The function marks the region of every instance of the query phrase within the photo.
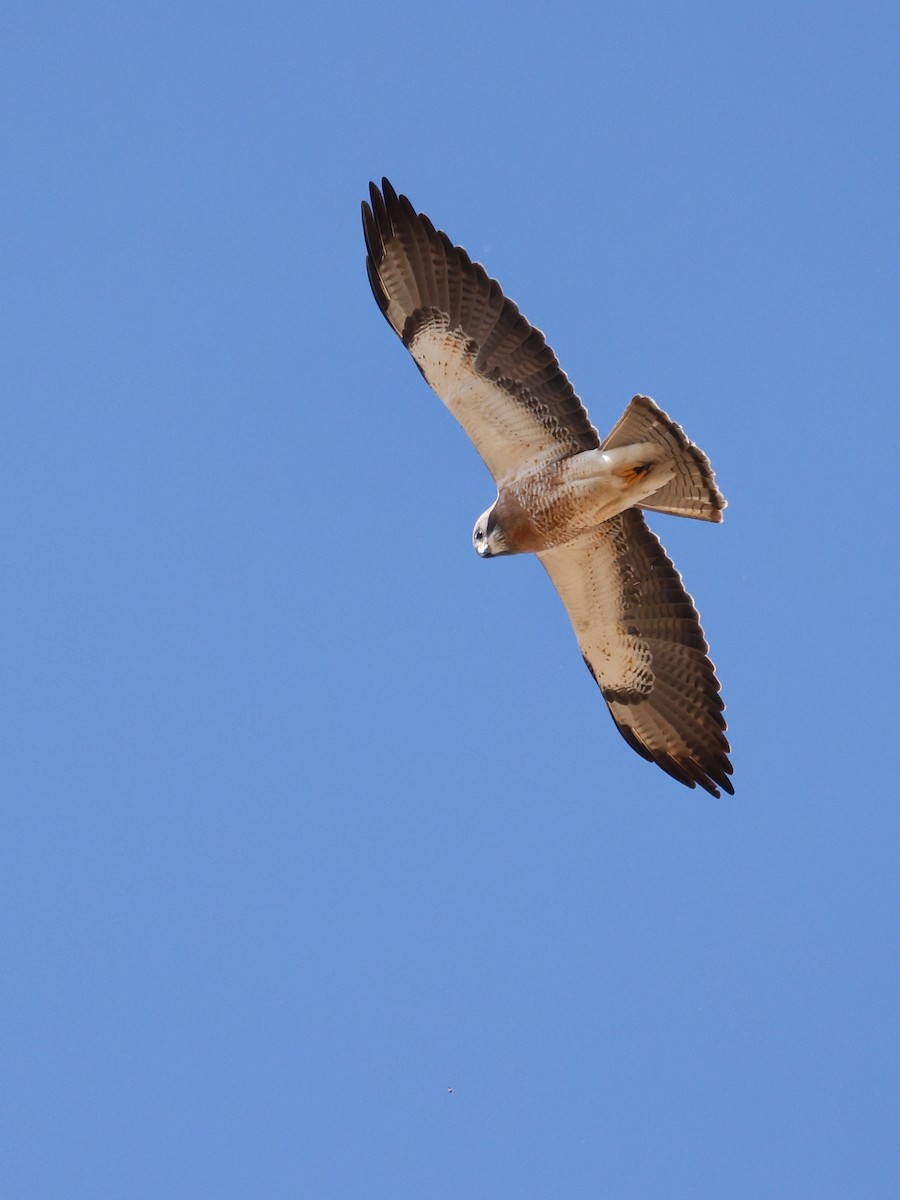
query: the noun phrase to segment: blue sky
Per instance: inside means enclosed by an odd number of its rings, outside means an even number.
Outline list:
[[[2,17],[3,168],[2,643],[2,1194],[26,1197],[350,1197],[878,1198],[898,1195],[898,991],[896,546],[898,16],[889,4],[635,4],[398,6],[251,4],[27,4],[11,0]],[[685,789],[628,751],[581,662],[564,612],[537,562],[477,560],[470,527],[495,494],[483,465],[379,315],[366,283],[358,202],[383,173],[489,270],[548,337],[602,432],[637,391],[653,395],[709,454],[730,505],[721,528],[656,516],[653,523],[697,600],[728,704],[737,796],[719,801]]]

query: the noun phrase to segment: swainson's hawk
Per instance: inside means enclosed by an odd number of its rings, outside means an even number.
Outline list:
[[[564,602],[585,660],[626,742],[686,786],[733,793],[720,689],[696,611],[678,573],[644,520],[642,509],[719,522],[725,505],[706,456],[650,398],[636,395],[608,436],[602,441],[542,333],[530,325],[486,272],[384,180],[362,205],[368,275],[377,303],[428,381],[466,431],[492,474],[498,490],[497,500],[475,525],[473,543],[480,556],[536,552]]]

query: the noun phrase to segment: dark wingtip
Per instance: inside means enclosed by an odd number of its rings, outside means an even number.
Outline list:
[[[614,724],[627,744],[646,761],[653,763],[673,779],[692,790],[699,786],[716,798],[720,798],[719,787],[730,795],[734,795],[734,788],[729,776],[734,769],[724,753],[719,753],[704,763],[691,758],[681,760],[663,752],[655,751],[646,746],[630,727],[618,721],[610,709]],[[593,676],[593,670],[587,658],[581,655]],[[726,742],[724,749],[728,749]]]
[[[366,265],[369,282],[375,299],[382,312],[386,312],[388,299],[378,275],[378,267],[384,255],[385,234],[390,234],[391,226],[382,196],[375,184],[370,182],[369,187],[371,204],[363,199],[361,206],[362,222],[367,252]]]
[[[388,305],[388,298],[380,279],[375,265],[372,260],[371,256],[367,256],[366,263],[368,280],[374,297],[382,313],[386,314]]]
[[[728,776],[733,769],[726,757],[721,763],[704,765],[696,762],[691,763],[692,770],[694,777],[701,787],[717,798],[720,798],[719,788],[730,795],[734,795],[734,788]]]

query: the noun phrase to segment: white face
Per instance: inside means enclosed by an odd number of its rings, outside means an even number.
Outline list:
[[[487,535],[487,521],[490,509],[477,520],[473,532],[473,544],[476,551],[481,557],[486,557],[490,556]]]
[[[476,522],[473,532],[473,545],[479,555],[484,558],[507,553],[504,536],[499,526],[495,521],[489,533],[489,519],[493,510],[493,505]]]

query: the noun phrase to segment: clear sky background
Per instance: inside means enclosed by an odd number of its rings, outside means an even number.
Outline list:
[[[182,1197],[697,1200],[900,1196],[898,1089],[897,483],[898,9],[890,3],[592,4],[39,3],[7,0],[2,17],[2,707],[0,1193],[21,1198]],[[358,202],[383,173],[489,270],[551,342],[602,432],[638,390],[654,396],[709,454],[730,505],[723,526],[652,518],[698,604],[728,705],[737,796],[720,800],[683,788],[627,749],[581,661],[563,609],[536,561],[476,558],[470,528],[495,495],[488,473],[377,311],[366,281]]]

